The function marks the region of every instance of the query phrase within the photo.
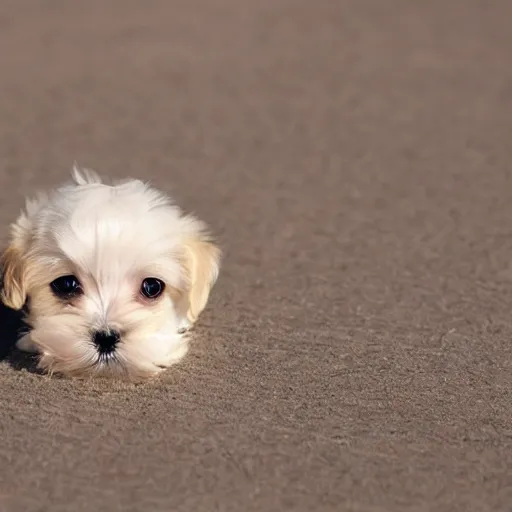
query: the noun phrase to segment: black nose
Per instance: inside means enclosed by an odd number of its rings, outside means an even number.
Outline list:
[[[116,346],[120,340],[120,336],[119,332],[111,330],[99,331],[94,332],[93,337],[93,341],[97,348],[99,353],[106,354],[111,353],[115,351]]]

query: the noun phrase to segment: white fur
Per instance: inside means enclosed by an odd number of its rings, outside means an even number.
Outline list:
[[[185,332],[205,305],[199,303],[197,314],[187,313],[187,297],[194,286],[201,289],[195,295],[207,296],[218,276],[220,252],[205,233],[205,226],[194,217],[186,215],[165,195],[139,180],[129,180],[111,185],[104,184],[94,171],[78,169],[75,165],[72,172],[73,181],[49,193],[27,200],[26,207],[12,228],[12,244],[19,262],[7,258],[3,266],[22,264],[21,278],[5,281],[4,302],[12,307],[22,305],[9,295],[11,289],[21,288],[29,299],[28,323],[32,330],[18,341],[20,350],[36,351],[41,354],[40,365],[48,371],[80,376],[105,375],[126,377],[136,379],[154,375],[182,358],[188,352]],[[77,275],[85,292],[74,304],[62,304],[51,294],[50,283],[56,278],[67,273]],[[117,328],[123,335],[114,356],[109,362],[99,360],[96,348],[91,341],[91,329]],[[144,300],[139,292],[142,279],[155,276],[166,283],[166,292],[152,304]],[[199,263],[185,258],[187,242],[201,243],[207,250]]]

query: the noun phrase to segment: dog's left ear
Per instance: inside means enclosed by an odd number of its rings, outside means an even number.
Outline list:
[[[187,283],[185,292],[186,308],[186,317],[189,323],[193,324],[205,307],[209,298],[210,292],[218,277],[220,265],[221,251],[219,247],[210,239],[207,236],[200,235],[187,239],[184,243],[183,266]]]

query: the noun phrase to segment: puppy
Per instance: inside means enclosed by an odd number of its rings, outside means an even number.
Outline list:
[[[27,200],[25,209],[11,228],[10,242],[1,259],[3,282],[1,298],[5,305],[16,310],[24,309],[29,330],[18,341],[18,349],[40,353],[39,367],[50,373],[56,372],[76,377],[109,376],[138,380],[154,376],[182,358],[187,352],[186,332],[194,323],[206,305],[212,288],[217,279],[220,265],[220,250],[208,234],[205,225],[193,216],[184,214],[167,196],[139,180],[129,180],[111,185],[105,184],[95,172],[73,167],[72,181],[49,193]]]

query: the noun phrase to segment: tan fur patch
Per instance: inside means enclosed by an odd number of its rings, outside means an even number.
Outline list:
[[[219,248],[212,241],[195,238],[186,241],[184,244],[184,253],[183,266],[188,279],[187,312],[187,319],[192,323],[194,323],[206,305],[211,290],[218,276],[219,262],[221,253]]]
[[[15,244],[11,244],[4,252],[0,259],[0,264],[2,271],[2,278],[3,280],[1,294],[1,298],[5,305],[13,309],[18,310],[22,308],[26,300],[26,279],[25,266],[22,253],[20,249]]]

